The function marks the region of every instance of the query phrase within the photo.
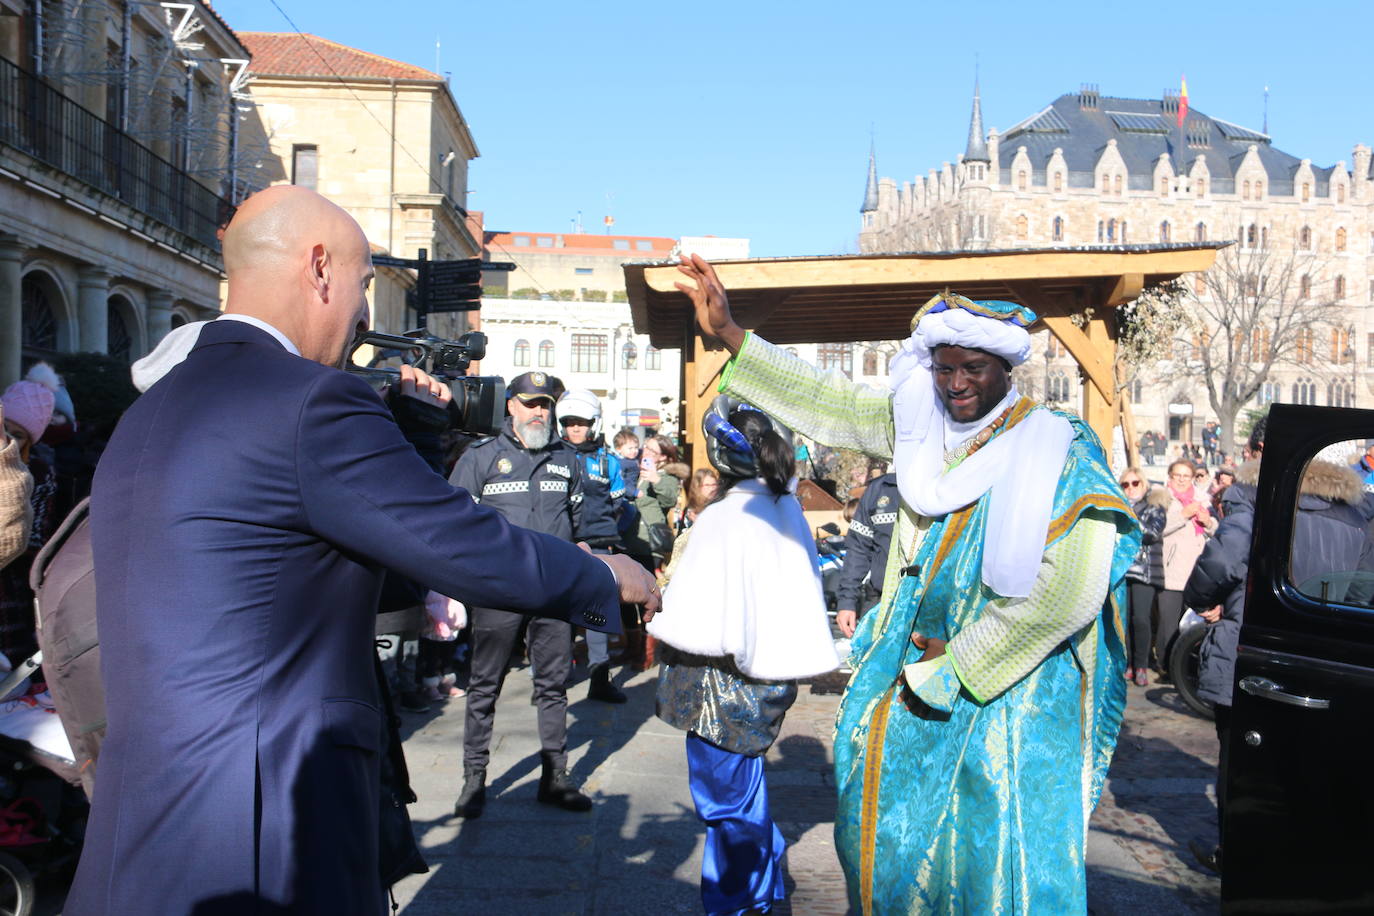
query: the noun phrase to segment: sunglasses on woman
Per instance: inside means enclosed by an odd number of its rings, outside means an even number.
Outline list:
[[[1136,479],[1131,480],[1123,480],[1118,483],[1124,490],[1143,485],[1143,481]]]

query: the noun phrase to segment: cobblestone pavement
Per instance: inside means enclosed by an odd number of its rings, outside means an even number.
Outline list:
[[[395,893],[403,914],[578,914],[700,913],[698,885],[703,831],[694,814],[686,779],[683,734],[653,717],[654,672],[642,673],[624,680],[630,703],[617,707],[587,701],[585,682],[570,688],[570,766],[597,803],[590,814],[567,813],[537,804],[538,746],[528,669],[512,672],[498,706],[487,811],[481,819],[466,823],[450,817],[461,779],[462,699],[453,700],[425,715],[407,714],[406,750],[419,800],[410,810],[432,871],[398,883]],[[1106,791],[1092,821],[1088,854],[1090,908],[1093,913],[1190,914],[1216,912],[1220,882],[1193,863],[1187,841],[1215,836],[1213,790],[1217,743],[1211,723],[1188,713],[1170,687],[1131,688],[1126,721]],[[812,694],[804,688],[766,762],[772,811],[789,843],[790,899],[775,912],[824,916],[849,912],[833,841],[834,792],[830,764],[832,723],[838,697]]]

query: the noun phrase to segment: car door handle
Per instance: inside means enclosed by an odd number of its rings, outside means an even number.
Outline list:
[[[1248,694],[1307,709],[1329,709],[1330,703],[1329,699],[1299,695],[1287,692],[1278,684],[1266,678],[1255,676],[1246,676],[1239,681],[1240,688]]]

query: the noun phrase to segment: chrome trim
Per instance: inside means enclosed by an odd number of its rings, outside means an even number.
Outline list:
[[[1303,708],[1322,710],[1329,709],[1331,703],[1328,699],[1299,695],[1286,692],[1281,685],[1266,678],[1255,676],[1246,676],[1239,681],[1239,687],[1248,694]]]

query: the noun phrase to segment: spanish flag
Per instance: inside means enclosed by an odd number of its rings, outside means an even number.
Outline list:
[[[1177,123],[1180,128],[1184,125],[1188,111],[1188,93],[1186,79],[1186,75],[1181,78],[1181,88],[1177,116]]]

